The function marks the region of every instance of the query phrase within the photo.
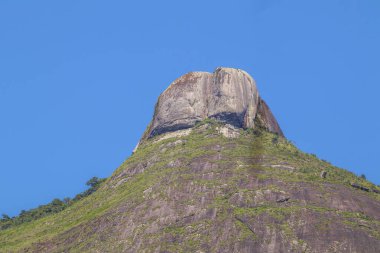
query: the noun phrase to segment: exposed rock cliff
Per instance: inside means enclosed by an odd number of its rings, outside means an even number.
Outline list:
[[[216,68],[215,73],[199,72],[191,72],[177,79],[162,93],[157,102],[153,119],[147,137],[151,137],[155,135],[192,127],[197,123],[207,118],[213,118],[232,125],[239,128],[254,128],[255,124],[255,119],[258,118],[263,122],[262,126],[266,127],[269,131],[283,135],[283,134],[276,120],[265,103],[260,97],[254,79],[247,73],[239,69],[225,68]]]

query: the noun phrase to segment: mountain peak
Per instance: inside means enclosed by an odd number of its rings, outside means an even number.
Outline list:
[[[51,206],[41,206],[37,210],[46,210],[47,215],[39,219],[24,213],[15,221],[6,216],[0,222],[0,252],[195,252],[311,252],[380,252],[380,188],[364,179],[299,150],[289,141],[279,136],[282,132],[267,105],[260,97],[253,79],[244,71],[227,68],[217,68],[214,73],[196,72],[189,73],[179,78],[163,92],[157,103],[154,117],[138,148],[109,178],[94,189],[86,190],[93,193],[69,204],[65,208],[51,214]],[[245,128],[256,128],[253,132]]]
[[[246,72],[239,69],[222,67],[218,67],[213,73],[205,72],[191,72],[184,75],[174,81],[160,96],[156,105],[152,122],[149,127],[147,137],[151,137],[157,135],[193,127],[196,123],[208,118],[212,118],[239,128],[254,128],[257,119],[261,123],[259,124],[268,130],[283,136],[283,134],[275,118],[266,104],[260,97],[257,89],[255,80]]]

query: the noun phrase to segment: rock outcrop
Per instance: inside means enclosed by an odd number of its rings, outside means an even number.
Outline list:
[[[161,94],[156,105],[152,122],[148,131],[147,138],[164,133],[193,127],[196,123],[207,118],[213,118],[239,128],[254,128],[256,118],[260,121],[261,125],[270,131],[284,136],[277,122],[266,103],[260,97],[254,80],[249,74],[242,70],[238,69],[220,67],[216,69],[214,73],[200,72],[191,72],[177,79]]]

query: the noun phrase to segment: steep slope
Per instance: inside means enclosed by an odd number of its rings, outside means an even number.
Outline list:
[[[303,153],[282,136],[282,132],[265,102],[258,96],[253,119],[249,126],[230,124],[236,122],[235,118],[203,117],[184,127],[167,129],[162,132],[151,133],[163,124],[168,125],[166,120],[154,125],[160,106],[156,106],[155,116],[134,154],[121,165],[97,192],[59,213],[33,222],[20,225],[0,232],[0,252],[319,252],[380,252],[380,194],[375,193],[379,188],[347,171],[337,168],[313,155]]]

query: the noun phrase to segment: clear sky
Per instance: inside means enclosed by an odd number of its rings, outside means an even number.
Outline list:
[[[126,1],[71,0],[59,1],[1,0],[0,6],[0,213],[18,214],[20,210],[32,208],[56,198],[71,197],[85,189],[85,182],[92,176],[107,177],[128,157],[151,119],[157,97],[174,79],[189,71],[212,71],[219,66],[243,68],[255,78],[262,96],[270,106],[288,138],[304,151],[311,153],[358,174],[364,173],[373,183],[380,184],[380,133],[380,98],[380,0],[258,0]]]

